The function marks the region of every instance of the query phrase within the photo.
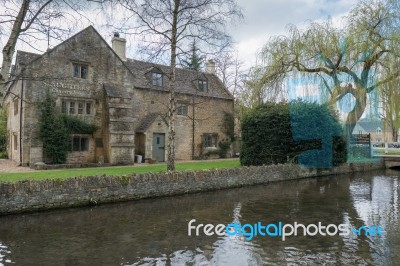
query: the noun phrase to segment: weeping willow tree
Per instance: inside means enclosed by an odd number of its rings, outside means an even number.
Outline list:
[[[386,129],[391,131],[393,137],[393,141],[398,141],[398,131],[400,128],[400,77],[396,76],[395,78],[384,84],[378,88],[380,101],[379,103],[382,110],[381,115],[385,122],[384,127],[385,125]],[[388,67],[388,73],[396,72],[400,64],[400,60],[391,60],[391,63],[389,60]]]
[[[386,61],[400,58],[400,37],[398,24],[399,12],[395,2],[378,0],[360,1],[343,21],[343,25],[335,27],[330,19],[321,23],[317,22],[311,23],[306,29],[302,30],[290,25],[288,35],[274,37],[267,43],[262,52],[264,73],[259,82],[266,88],[272,90],[282,90],[288,78],[301,77],[314,80],[314,84],[319,84],[320,93],[327,96],[326,100],[334,106],[347,95],[351,94],[354,98],[354,107],[348,112],[346,120],[346,131],[349,136],[366,109],[368,101],[368,94],[392,80],[400,74],[399,69],[391,69]]]

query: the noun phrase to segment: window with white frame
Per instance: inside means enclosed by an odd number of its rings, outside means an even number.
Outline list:
[[[376,130],[377,135],[378,134],[382,134],[382,130],[379,126]]]
[[[75,114],[75,103],[77,102],[73,101],[70,101],[69,104],[69,114]]]
[[[151,81],[152,85],[157,86],[158,86],[162,87],[163,85],[163,74],[161,73],[156,72],[152,72],[151,75]]]
[[[88,64],[77,63],[73,63],[73,77],[76,78],[84,79],[88,79],[88,71],[89,67]]]
[[[88,151],[89,149],[89,138],[86,136],[73,136],[72,138],[71,149],[72,151],[79,152]]]
[[[19,111],[19,101],[17,97],[16,100],[15,98],[13,102],[14,110],[14,115],[17,115]]]
[[[78,100],[74,99],[61,99],[61,113],[75,115],[75,114],[82,115],[92,115],[93,113],[93,101],[91,100],[86,100],[82,99]]]
[[[187,116],[188,114],[188,105],[186,103],[182,103],[178,102],[177,105],[177,115]]]
[[[217,147],[218,138],[218,134],[214,133],[204,133],[202,137],[203,141],[203,147],[208,148],[213,147]]]
[[[203,92],[207,92],[208,90],[208,81],[206,80],[198,80],[198,90]]]
[[[15,151],[18,150],[18,134],[17,133],[13,133],[13,140],[14,144],[13,142],[14,149]]]

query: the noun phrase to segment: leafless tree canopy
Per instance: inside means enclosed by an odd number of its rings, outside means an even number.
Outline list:
[[[84,12],[92,4],[87,1],[69,0],[1,0],[0,5],[3,7],[0,12],[0,44],[2,48],[2,59],[0,83],[0,93],[3,92],[10,78],[11,66],[17,43],[21,42],[40,53],[44,52],[42,47],[49,47],[51,41],[55,40],[60,41],[67,38],[78,29],[82,28],[83,23],[91,20]]]
[[[242,19],[242,14],[240,9],[235,0],[161,0],[139,1],[120,0],[121,5],[130,11],[133,15],[118,28],[127,34],[133,34],[139,37],[142,43],[141,52],[147,55],[150,60],[169,62],[171,43],[176,43],[176,55],[187,53],[190,48],[190,43],[195,39],[200,53],[204,54],[212,49],[217,50],[221,50],[231,44],[231,37],[227,34],[226,29],[227,24]],[[174,28],[176,29],[176,37],[172,36]],[[176,16],[176,25],[174,26],[174,14]],[[174,12],[174,7],[177,7],[176,14]]]

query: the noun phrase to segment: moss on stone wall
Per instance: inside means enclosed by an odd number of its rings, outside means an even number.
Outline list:
[[[14,183],[0,183],[0,215],[8,214],[77,206],[87,206],[95,204],[141,199],[146,198],[168,196],[230,188],[311,177],[331,175],[380,169],[384,168],[384,164],[360,163],[358,164],[347,164],[329,169],[307,169],[291,164],[283,164],[263,166],[256,166],[209,170],[136,174],[120,176],[94,176],[61,180],[27,181],[22,181]]]

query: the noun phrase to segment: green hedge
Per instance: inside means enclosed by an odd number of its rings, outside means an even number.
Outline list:
[[[356,158],[370,158],[370,149],[369,145],[351,145],[349,148],[349,156]]]
[[[245,116],[242,122],[242,146],[240,155],[241,165],[256,165],[271,164],[291,162],[298,162],[307,167],[312,167],[323,168],[344,163],[347,159],[346,142],[343,136],[343,131],[335,113],[326,105],[322,105],[301,101],[296,101],[289,103],[267,103],[256,108]]]

